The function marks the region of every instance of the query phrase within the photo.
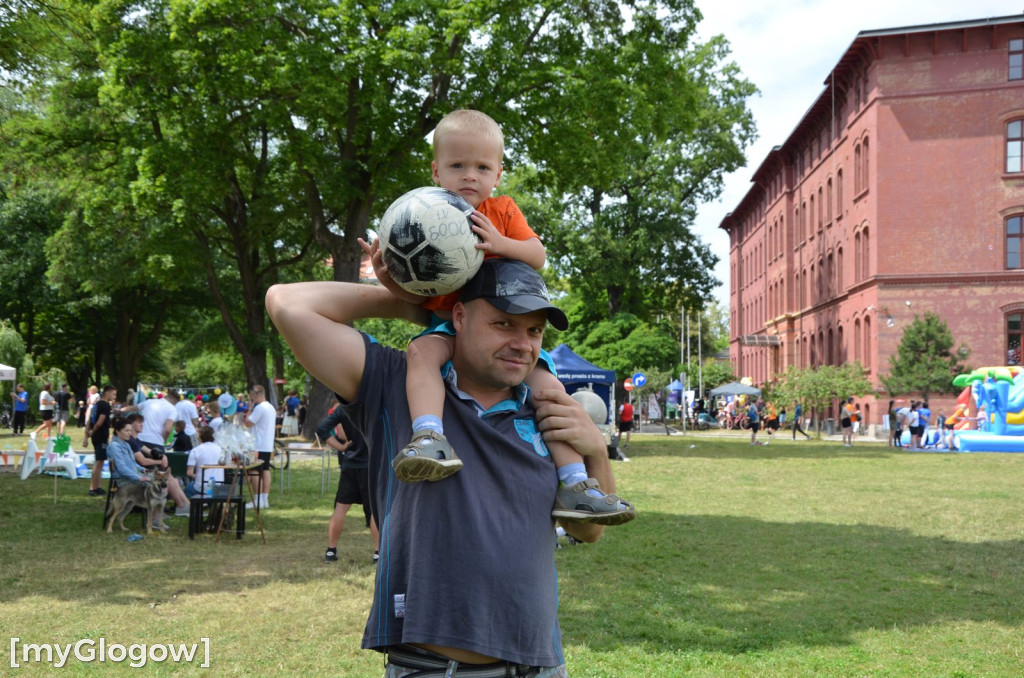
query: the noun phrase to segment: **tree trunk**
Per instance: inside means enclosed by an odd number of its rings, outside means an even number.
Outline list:
[[[314,432],[331,407],[338,403],[336,396],[330,389],[316,379],[312,379],[307,406],[307,415],[301,433],[306,439],[312,441],[314,437]]]

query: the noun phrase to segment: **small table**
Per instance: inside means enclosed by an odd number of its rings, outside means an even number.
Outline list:
[[[201,528],[202,522],[203,506],[222,504],[226,507],[233,503],[237,504],[238,515],[236,526],[236,538],[241,540],[245,527],[245,501],[244,497],[245,485],[244,479],[251,471],[262,468],[263,462],[259,461],[246,465],[205,465],[201,469],[220,469],[234,471],[227,496],[223,497],[213,496],[199,496],[190,499],[189,538],[193,539],[197,528]],[[258,501],[253,501],[254,508],[263,543],[267,543],[262,523]],[[216,541],[218,542],[224,526],[224,513],[222,512],[217,531]],[[261,477],[257,484],[261,487]],[[237,485],[238,493],[234,494]]]
[[[330,484],[331,476],[331,464],[328,460],[336,450],[328,446],[315,446],[305,445],[301,443],[290,443],[287,450],[292,453],[313,453],[319,455],[321,459],[321,496],[325,495],[325,488]]]

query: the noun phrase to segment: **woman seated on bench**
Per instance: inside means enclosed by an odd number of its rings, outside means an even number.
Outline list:
[[[168,459],[162,452],[154,451],[138,438],[139,433],[143,430],[144,416],[140,413],[132,412],[125,417],[131,425],[132,434],[127,442],[133,453],[134,459],[138,465],[146,469],[154,467],[166,468],[168,464]],[[177,478],[172,478],[174,482],[168,483],[168,495],[175,503],[175,516],[188,516],[190,512],[189,502]]]

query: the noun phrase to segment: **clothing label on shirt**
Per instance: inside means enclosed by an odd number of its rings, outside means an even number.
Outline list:
[[[532,444],[536,453],[541,457],[545,457],[549,456],[549,452],[544,442],[540,433],[536,429],[534,419],[516,419],[514,422],[516,430],[522,440]]]
[[[397,594],[393,596],[394,602],[394,610],[395,618],[403,618],[405,615],[405,594]]]

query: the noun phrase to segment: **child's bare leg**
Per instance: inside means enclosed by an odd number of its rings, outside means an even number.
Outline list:
[[[436,333],[419,336],[410,343],[407,353],[407,376],[406,389],[413,429],[412,442],[400,451],[393,463],[398,478],[406,482],[418,482],[424,480],[439,480],[456,472],[463,466],[444,436],[443,425],[443,407],[445,391],[440,369],[452,358],[454,337]]]
[[[560,483],[555,508],[552,513],[553,517],[609,525],[621,524],[635,518],[635,510],[631,504],[612,494],[605,494],[596,479],[588,477],[583,458],[570,444],[560,441],[552,441],[546,443],[556,467]],[[564,391],[564,386],[544,367],[536,367],[527,378],[526,383],[533,390],[558,389]]]

